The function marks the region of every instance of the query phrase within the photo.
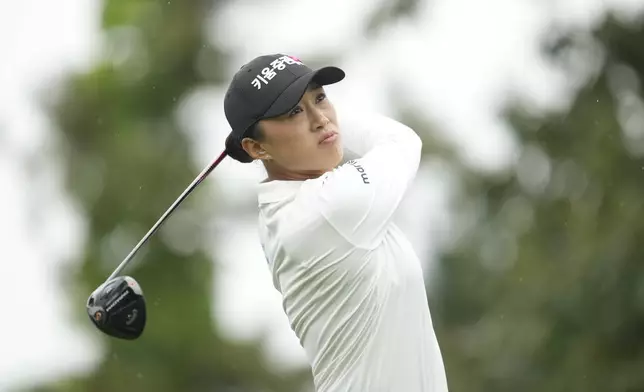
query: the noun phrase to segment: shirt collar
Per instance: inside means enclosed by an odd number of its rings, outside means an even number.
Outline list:
[[[273,181],[258,183],[258,200],[260,204],[269,203],[279,201],[294,195],[301,187],[304,181],[285,181],[273,180]]]

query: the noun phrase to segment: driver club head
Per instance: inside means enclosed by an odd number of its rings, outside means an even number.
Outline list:
[[[110,336],[123,339],[130,340],[138,338],[144,330],[146,319],[146,309],[144,297],[140,286],[134,279],[128,276],[121,276],[110,280],[97,288],[89,297],[86,305],[89,318],[98,329]]]

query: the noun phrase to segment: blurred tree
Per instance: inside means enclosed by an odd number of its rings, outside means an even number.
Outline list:
[[[642,84],[644,76],[644,25],[627,26],[610,17],[595,34],[596,43],[602,50],[603,61],[598,71],[580,91],[566,112],[537,116],[518,106],[510,107],[506,116],[523,144],[513,171],[493,178],[460,169],[464,193],[453,201],[459,220],[474,222],[453,247],[445,251],[440,261],[441,278],[430,298],[435,324],[445,359],[450,389],[454,391],[536,391],[644,391],[644,343],[644,248],[638,243],[644,236],[644,107]],[[580,52],[595,56],[584,36],[570,33],[548,49],[551,59],[575,74]]]
[[[203,187],[185,203],[139,253],[135,262],[124,272],[135,276],[142,286],[148,302],[148,324],[142,338],[132,342],[109,338],[93,328],[84,311],[86,298],[108,275],[197,174],[198,170],[192,167],[187,139],[173,117],[176,106],[190,90],[200,84],[222,82],[221,68],[227,57],[204,40],[203,25],[218,2],[211,0],[194,1],[158,0],[106,0],[102,14],[105,42],[103,56],[92,71],[68,77],[50,109],[59,133],[61,157],[66,167],[66,185],[71,195],[83,209],[87,219],[86,245],[82,262],[70,275],[78,321],[92,330],[105,346],[105,353],[97,367],[88,374],[38,387],[34,391],[155,391],[301,391],[312,386],[309,369],[286,374],[277,373],[263,357],[261,342],[241,343],[228,341],[217,332],[217,325],[211,314],[213,264],[202,249],[211,240],[204,237],[202,230],[210,211],[218,205]]]
[[[368,17],[365,34],[369,35],[373,35],[381,32],[385,27],[404,18],[412,18],[418,11],[419,7],[425,3],[423,0],[388,0],[376,6]]]

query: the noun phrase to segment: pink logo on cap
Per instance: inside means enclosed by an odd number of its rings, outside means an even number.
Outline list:
[[[294,56],[290,55],[288,55],[288,57],[296,61],[301,63],[302,61],[298,58]]]

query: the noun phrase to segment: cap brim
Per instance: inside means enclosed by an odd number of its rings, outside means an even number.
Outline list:
[[[263,118],[270,118],[280,116],[287,113],[297,105],[302,98],[311,82],[315,82],[322,86],[336,83],[344,79],[345,75],[344,71],[336,67],[329,66],[321,68],[317,70],[301,76],[284,90],[271,106],[265,113]]]

